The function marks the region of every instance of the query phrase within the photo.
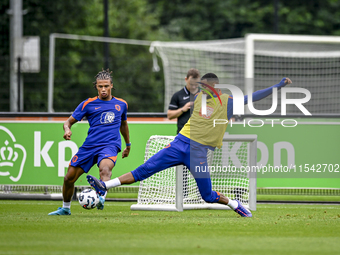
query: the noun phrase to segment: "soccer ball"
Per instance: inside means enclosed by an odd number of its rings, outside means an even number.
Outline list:
[[[97,205],[99,202],[99,197],[95,190],[94,190],[90,188],[84,190],[79,194],[79,198],[78,199],[81,206],[85,209],[94,209]]]

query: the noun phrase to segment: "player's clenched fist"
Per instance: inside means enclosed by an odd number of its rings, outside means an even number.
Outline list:
[[[128,157],[129,156],[130,148],[132,147],[128,146],[124,149],[124,150],[122,154],[122,158]]]
[[[286,84],[291,84],[293,82],[288,78],[286,78],[285,83]]]
[[[67,140],[71,140],[71,137],[72,133],[70,129],[69,129],[67,130],[66,130],[63,136],[64,139]]]

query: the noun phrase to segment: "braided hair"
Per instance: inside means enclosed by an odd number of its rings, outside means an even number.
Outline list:
[[[111,85],[113,82],[112,83],[112,78],[111,73],[113,72],[109,70],[109,68],[106,70],[105,71],[102,67],[102,71],[98,72],[98,73],[95,77],[95,81],[93,82],[94,86],[93,85],[94,89],[98,89],[96,88],[97,80],[110,80]],[[114,87],[113,89],[115,89]]]

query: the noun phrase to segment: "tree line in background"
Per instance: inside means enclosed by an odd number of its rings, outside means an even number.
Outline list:
[[[109,37],[145,40],[175,41],[224,39],[242,37],[247,33],[273,33],[274,25],[274,0],[213,0],[137,0],[131,1],[119,0],[109,1]],[[79,0],[65,1],[25,0],[22,7],[29,12],[23,16],[24,36],[40,36],[41,71],[37,73],[24,73],[24,111],[47,111],[47,94],[49,37],[50,33],[61,33],[96,36],[104,36],[104,21],[103,0]],[[147,46],[134,46],[110,44],[110,64],[115,88],[114,95],[125,99],[129,104],[129,112],[163,112],[164,83],[162,72],[152,73],[152,58]],[[60,112],[71,112],[82,100],[96,95],[92,83],[97,72],[101,70],[104,64],[104,43],[98,43],[70,40],[57,39],[56,48],[55,71],[54,110]],[[318,0],[308,1],[280,0],[278,7],[278,33],[287,34],[340,35],[340,0]],[[9,0],[1,0],[0,5],[0,111],[9,111],[9,16],[6,12],[9,8]]]

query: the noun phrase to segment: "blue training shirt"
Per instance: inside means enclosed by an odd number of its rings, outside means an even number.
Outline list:
[[[120,130],[121,122],[127,120],[127,109],[128,107],[127,102],[122,99],[113,97],[110,101],[105,101],[101,100],[97,97],[87,99],[80,103],[73,113],[72,116],[78,121],[82,120],[85,115],[89,123],[90,127],[88,131],[88,135],[85,141],[82,146],[86,148],[92,148],[97,146],[108,145],[114,145],[118,147],[120,152],[121,146],[121,141]]]

